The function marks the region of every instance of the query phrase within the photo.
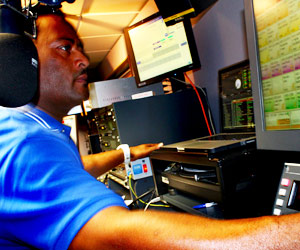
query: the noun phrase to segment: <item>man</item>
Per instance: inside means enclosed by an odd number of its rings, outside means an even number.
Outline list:
[[[38,18],[38,37],[35,43],[39,53],[40,69],[40,93],[35,107],[31,105],[15,110],[1,110],[0,115],[0,239],[0,249],[103,249],[181,249],[219,249],[286,249],[300,249],[300,218],[298,214],[278,217],[268,216],[255,219],[227,220],[215,220],[181,213],[129,211],[119,197],[103,187],[81,168],[81,162],[73,144],[69,144],[69,138],[66,134],[65,129],[59,122],[69,109],[88,96],[85,70],[88,65],[88,61],[83,52],[81,44],[74,30],[58,15],[45,15]],[[92,157],[83,160],[87,170],[91,170],[96,177],[103,167],[110,162],[113,156],[113,165],[123,161],[123,152],[119,149],[100,159],[101,164],[93,162]],[[131,150],[132,157],[136,159],[141,151],[136,148]],[[159,145],[143,145],[150,152]],[[105,171],[112,165],[107,165]]]
[[[45,16],[38,20],[38,38],[35,42],[39,54],[40,70],[39,94],[34,104],[30,104],[16,109],[1,108],[0,142],[1,162],[0,173],[0,249],[7,248],[17,248],[21,245],[44,249],[66,249],[78,230],[92,216],[100,210],[109,206],[116,205],[126,207],[122,199],[92,177],[96,177],[123,162],[124,156],[122,149],[83,157],[82,161],[74,144],[69,136],[71,130],[61,123],[62,119],[72,107],[81,103],[89,95],[86,72],[89,62],[83,51],[82,45],[75,32],[71,26],[63,21],[62,17],[49,17]],[[131,161],[146,156],[152,151],[158,148],[159,144],[146,144],[130,148]],[[68,232],[68,227],[72,227],[73,233]],[[87,174],[83,169],[82,162],[86,171],[91,174]],[[12,218],[17,219],[14,223]]]

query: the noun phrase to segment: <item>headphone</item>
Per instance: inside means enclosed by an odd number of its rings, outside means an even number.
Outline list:
[[[32,41],[37,35],[35,22],[38,16],[39,11],[47,9],[48,13],[53,13],[59,10],[62,2],[67,1],[68,3],[72,3],[76,0],[39,0],[39,2],[33,6],[30,0],[28,6],[21,8],[21,0],[0,0],[0,106],[9,107],[15,107],[22,106],[28,103],[34,98],[37,93],[38,87],[38,71],[39,67],[38,62],[38,53]]]

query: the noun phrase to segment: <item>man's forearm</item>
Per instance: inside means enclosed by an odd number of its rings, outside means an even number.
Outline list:
[[[122,149],[118,150],[114,150],[86,156],[82,156],[82,161],[86,171],[95,177],[97,177],[124,162],[124,153]],[[148,156],[152,151],[160,148],[163,144],[160,143],[156,144],[143,144],[136,146],[130,148],[130,157],[132,161]]]
[[[179,250],[271,250],[296,250],[300,249],[300,214],[280,217],[270,216],[256,218],[233,220],[222,220],[210,219],[202,217],[176,213],[129,211],[125,209],[116,207],[111,207],[100,212],[91,219],[80,231],[71,244],[71,249],[127,249],[162,250],[166,249]],[[90,240],[86,240],[87,236]]]
[[[111,169],[123,163],[124,159],[124,155],[122,150],[113,150],[111,151],[103,152],[95,154],[83,156],[81,157],[85,170],[91,174],[92,176],[97,177],[105,173]]]

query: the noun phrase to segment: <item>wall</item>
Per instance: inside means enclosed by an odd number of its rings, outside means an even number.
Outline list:
[[[194,26],[194,34],[202,67],[191,75],[196,85],[206,88],[208,95],[209,103],[211,107],[214,120],[216,124],[216,128],[219,133],[220,126],[218,91],[218,70],[222,68],[238,62],[248,58],[244,19],[244,4],[243,0],[219,0]]]

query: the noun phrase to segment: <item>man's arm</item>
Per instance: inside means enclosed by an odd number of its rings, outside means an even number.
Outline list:
[[[82,160],[85,170],[91,174],[92,176],[97,177],[122,163],[123,163],[124,159],[123,149],[115,150],[89,155],[81,156]],[[133,147],[130,147],[131,159],[133,161],[147,156],[153,151],[160,148],[162,146],[162,142],[158,144],[144,144]]]
[[[281,216],[268,216],[256,218],[233,220],[219,220],[206,218],[187,214],[152,211],[145,212],[141,211],[129,211],[123,208],[117,207],[111,207],[101,211],[92,218],[78,233],[70,245],[70,249],[124,249],[163,250],[167,249],[178,250],[195,250],[199,249],[208,250],[274,250],[292,250],[300,249],[300,214],[287,215]]]

